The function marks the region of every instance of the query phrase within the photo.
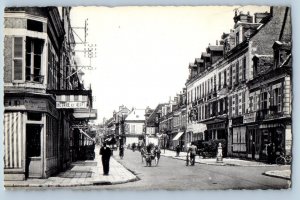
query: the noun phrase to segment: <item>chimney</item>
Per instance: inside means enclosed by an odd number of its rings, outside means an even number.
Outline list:
[[[216,40],[216,44],[218,47],[218,40]]]
[[[260,23],[262,19],[263,19],[269,15],[269,13],[267,12],[263,13],[255,13],[254,16],[254,22],[256,23]]]
[[[235,15],[233,19],[234,19],[235,24],[238,22],[249,23],[253,23],[253,18],[248,11],[247,14],[243,14],[242,10],[239,14],[238,16],[236,11],[235,14]]]

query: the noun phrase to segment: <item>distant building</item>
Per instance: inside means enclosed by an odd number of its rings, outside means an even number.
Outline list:
[[[145,109],[137,109],[133,108],[129,113],[124,122],[125,128],[126,145],[135,143],[138,144],[140,140],[143,141],[144,136],[144,132],[145,114]]]

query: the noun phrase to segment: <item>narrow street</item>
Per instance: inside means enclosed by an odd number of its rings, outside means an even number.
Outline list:
[[[128,169],[136,174],[141,179],[138,181],[122,184],[95,186],[86,186],[89,188],[100,189],[119,189],[150,190],[154,189],[179,190],[200,190],[223,189],[281,189],[288,188],[288,180],[270,177],[262,175],[265,171],[289,168],[286,166],[254,167],[222,166],[217,166],[201,164],[186,167],[184,161],[162,156],[159,165],[156,167],[145,167],[145,163],[141,162],[140,152],[136,151],[135,152],[125,149],[125,156],[121,161],[118,157],[118,152],[114,151],[114,158]]]

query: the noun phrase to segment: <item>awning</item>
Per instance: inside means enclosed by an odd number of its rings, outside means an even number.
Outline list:
[[[174,140],[172,141],[177,140],[181,137],[184,132],[180,132],[172,139]]]
[[[93,141],[95,140],[92,138],[85,132],[81,129],[79,129],[80,133],[81,133],[87,137],[89,139]]]

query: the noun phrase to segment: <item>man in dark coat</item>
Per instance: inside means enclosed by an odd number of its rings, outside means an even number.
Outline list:
[[[109,164],[110,158],[112,153],[110,148],[106,146],[106,143],[103,143],[103,145],[100,150],[100,155],[102,155],[102,161],[103,169],[103,173],[104,175],[108,175],[109,173]]]

